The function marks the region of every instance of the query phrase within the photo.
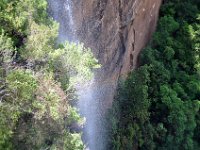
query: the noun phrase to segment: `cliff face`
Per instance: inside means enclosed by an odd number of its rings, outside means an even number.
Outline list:
[[[105,126],[102,120],[107,109],[107,108],[111,107],[118,81],[120,76],[124,76],[131,70],[137,67],[137,61],[138,55],[143,47],[146,45],[155,29],[160,5],[162,0],[56,0],[58,1],[49,0],[49,10],[51,15],[60,23],[60,27],[58,41],[71,40],[80,41],[84,43],[86,47],[90,47],[102,66],[102,68],[96,71],[95,74],[94,84],[79,91],[79,105],[81,112],[86,118],[86,123],[84,129],[84,136],[91,150],[102,150],[106,149],[107,142]]]
[[[146,45],[155,29],[158,16],[159,10],[162,0],[86,0],[82,1],[78,0],[73,0],[74,8],[74,18],[76,26],[75,26],[79,39],[87,46],[91,48],[101,64],[102,64],[102,69],[97,72],[96,79],[102,89],[107,89],[103,93],[105,101],[105,107],[109,107],[112,101],[116,84],[120,75],[125,75],[131,70],[137,67],[137,61],[138,55],[144,46]]]
[[[84,43],[86,47],[90,47],[102,66],[100,70],[96,71],[95,80],[95,87],[93,87],[95,95],[95,99],[98,99],[103,109],[111,106],[117,82],[120,76],[124,76],[131,70],[137,67],[137,63],[138,55],[144,46],[146,45],[155,29],[159,11],[162,0],[56,0],[58,1],[48,0],[49,4],[49,11],[53,18],[60,23],[60,27],[58,41],[62,42],[67,39],[73,41],[80,41]]]
[[[91,150],[102,150],[107,149],[106,146],[107,145],[105,127],[101,119],[107,109],[111,107],[114,97],[118,81],[120,76],[126,76],[128,72],[137,67],[138,63],[138,56],[140,52],[146,45],[149,41],[156,27],[160,6],[163,0],[86,0],[82,1],[78,0],[73,0],[75,28],[77,33],[77,37],[88,47],[90,47],[102,66],[102,68],[96,72],[95,79],[96,82],[90,91],[93,99],[89,100],[87,109],[90,109],[89,114],[85,113],[88,120],[85,129],[89,131],[87,137]],[[91,130],[95,133],[90,133]],[[89,125],[93,124],[93,126]]]

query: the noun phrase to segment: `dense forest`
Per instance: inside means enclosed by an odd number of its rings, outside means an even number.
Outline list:
[[[76,101],[77,97],[73,90],[75,86],[90,79],[92,75],[91,69],[98,66],[96,60],[89,49],[84,48],[82,44],[79,45],[67,42],[61,45],[56,44],[56,39],[58,31],[58,24],[48,17],[47,10],[47,0],[1,0],[0,3],[0,150],[10,150],[14,149],[18,150],[45,149],[80,150],[85,147],[81,140],[81,133],[74,128],[75,124],[83,124],[84,120],[79,115],[73,106]]]
[[[46,0],[0,0],[0,150],[84,150],[85,146],[81,138],[82,134],[80,130],[83,125],[85,120],[80,116],[75,106],[77,102],[76,87],[91,79],[93,75],[92,70],[99,67],[97,60],[93,56],[91,50],[84,47],[83,44],[78,44],[66,42],[58,45],[57,40],[59,24],[52,19],[48,14],[48,5]],[[139,67],[130,73],[125,82],[123,79],[119,81],[119,86],[113,104],[106,117],[108,137],[108,150],[196,150],[200,149],[200,0],[163,0],[163,4],[161,8],[157,29],[147,47],[141,52],[139,60]]]
[[[110,122],[112,126],[109,131],[109,140],[110,144],[108,149],[119,150],[131,150],[135,149],[148,150],[158,149],[156,150],[196,150],[200,149],[200,70],[200,0],[164,0],[161,10],[157,30],[148,46],[142,51],[139,59],[140,67],[129,74],[129,76],[125,82],[121,82],[119,86],[117,95],[114,102],[113,107],[110,111],[109,116]]]

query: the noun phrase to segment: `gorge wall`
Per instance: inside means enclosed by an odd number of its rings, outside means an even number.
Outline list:
[[[58,42],[64,42],[66,39],[75,42],[83,42],[86,47],[90,47],[102,66],[101,68],[95,71],[95,76],[92,83],[83,87],[78,91],[79,99],[79,106],[81,114],[86,118],[86,123],[84,129],[84,136],[87,147],[91,150],[105,150],[107,141],[106,134],[105,125],[103,120],[106,110],[111,107],[119,78],[126,76],[128,72],[137,67],[138,63],[137,59],[140,52],[148,42],[155,29],[160,7],[162,0],[55,0],[49,0],[49,11],[53,18],[60,23]]]
[[[74,15],[76,27],[77,35],[79,38],[86,46],[91,48],[98,59],[102,67],[96,74],[96,79],[99,84],[99,87],[101,87],[103,95],[103,99],[105,99],[102,104],[104,108],[110,107],[113,97],[115,89],[119,76],[128,74],[127,73],[131,70],[137,67],[137,61],[138,55],[142,49],[148,42],[151,36],[155,29],[159,12],[159,10],[162,0],[86,0],[82,1],[78,0],[73,0],[74,8]]]
[[[86,123],[86,128],[88,128],[88,135],[85,136],[89,139],[89,146],[91,150],[106,150],[106,135],[105,126],[101,119],[107,109],[111,107],[114,97],[118,81],[120,77],[124,77],[133,69],[137,67],[138,63],[138,56],[140,52],[146,45],[149,42],[150,38],[156,27],[160,6],[163,0],[83,0],[85,1],[77,0],[73,0],[74,21],[78,39],[85,44],[86,47],[90,47],[102,66],[101,69],[97,70],[95,76],[95,83],[89,91],[93,94],[89,94],[91,98],[86,108],[91,110],[85,112],[90,113],[85,116],[89,116],[88,125]]]

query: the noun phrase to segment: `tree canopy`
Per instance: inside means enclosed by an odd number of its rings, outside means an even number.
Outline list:
[[[200,54],[200,3],[196,0],[169,0],[163,2],[161,9],[157,30],[148,46],[143,50],[140,56],[140,67],[131,73],[125,83],[121,84],[116,97],[110,114],[111,118],[110,121],[112,125],[109,131],[110,133],[110,149],[117,150],[115,149],[128,149],[126,150],[137,149],[179,150],[195,150],[200,148],[200,112],[199,108],[200,104],[200,76],[199,72]]]
[[[84,119],[80,117],[76,108],[71,103],[76,100],[76,96],[74,86],[81,82],[85,82],[91,79],[93,75],[91,69],[98,67],[97,61],[93,56],[90,49],[84,48],[83,44],[75,44],[67,42],[59,45],[55,42],[58,34],[58,23],[48,16],[47,11],[47,0],[1,0],[0,3],[0,149],[4,150],[9,150],[14,149],[18,150],[37,149],[53,149],[80,150],[84,149],[84,145],[81,139],[81,132],[74,128],[72,124],[83,125]]]

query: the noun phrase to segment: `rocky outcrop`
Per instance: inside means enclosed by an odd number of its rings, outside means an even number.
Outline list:
[[[90,150],[105,150],[107,144],[106,131],[102,119],[106,111],[112,104],[119,78],[124,76],[138,65],[137,60],[139,54],[142,49],[148,42],[155,29],[159,11],[162,0],[55,0],[49,0],[49,4],[50,14],[60,23],[60,27],[58,41],[62,41],[67,39],[73,41],[80,41],[84,43],[86,47],[90,47],[102,66],[102,67],[95,72],[94,84],[83,88],[83,89],[78,92],[80,96],[79,101],[79,107],[82,113],[86,118],[85,131],[84,133],[85,143],[89,145]]]
[[[159,11],[162,0],[55,0],[49,0],[49,8],[51,16],[60,23],[60,25],[58,41],[62,42],[67,39],[71,41],[80,41],[84,43],[86,47],[90,47],[102,65],[101,69],[96,71],[95,79],[98,87],[103,90],[98,90],[101,94],[101,101],[104,108],[110,107],[113,99],[116,84],[120,76],[124,76],[131,70],[137,67],[138,63],[137,62],[138,56],[143,47],[147,44],[151,36],[155,29]]]
[[[88,104],[86,114],[88,121],[86,125],[86,137],[88,140],[89,146],[91,150],[106,150],[106,132],[105,127],[101,119],[107,108],[111,107],[114,97],[118,80],[122,76],[126,76],[128,72],[137,67],[138,63],[138,56],[140,52],[146,45],[150,39],[152,34],[155,30],[159,12],[159,10],[162,0],[86,0],[82,1],[78,0],[73,0],[74,7],[73,11],[76,31],[77,36],[86,46],[91,48],[97,58],[102,65],[101,69],[96,71],[94,86],[89,90],[92,98],[88,100]]]
[[[73,0],[74,6],[74,18],[76,26],[75,26],[79,39],[87,46],[91,48],[98,59],[102,66],[101,70],[97,71],[96,79],[99,83],[101,87],[105,86],[106,88],[104,96],[105,102],[104,100],[105,107],[109,107],[112,102],[113,96],[113,92],[110,88],[114,89],[120,75],[125,75],[131,70],[137,67],[137,59],[140,52],[148,42],[151,36],[155,29],[158,16],[159,10],[162,0],[86,0],[82,1],[78,0]]]

